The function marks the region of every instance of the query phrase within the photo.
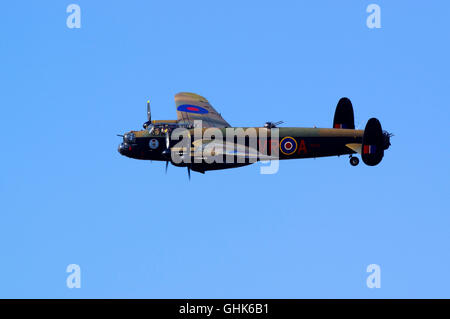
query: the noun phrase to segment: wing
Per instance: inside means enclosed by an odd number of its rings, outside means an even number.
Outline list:
[[[177,112],[177,117],[180,124],[184,124],[194,126],[194,120],[202,120],[202,126],[206,128],[209,127],[218,127],[216,128],[230,127],[229,123],[225,121],[222,117],[210,104],[207,99],[199,95],[192,93],[183,92],[175,95],[175,101]]]
[[[224,141],[209,140],[205,140],[197,140],[193,142],[193,147],[191,151],[193,157],[199,151],[207,157],[210,155],[213,156],[221,156],[223,155],[234,156],[238,158],[249,159],[254,159],[263,161],[270,160],[279,159],[260,152],[258,150],[247,146],[236,143],[228,143]]]

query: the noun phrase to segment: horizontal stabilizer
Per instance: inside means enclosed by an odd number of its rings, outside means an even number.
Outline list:
[[[358,143],[349,143],[351,144],[346,144],[346,146],[355,152],[359,154],[363,153],[362,152],[362,144]]]

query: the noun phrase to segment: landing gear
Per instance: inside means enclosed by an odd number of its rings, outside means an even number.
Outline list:
[[[350,156],[350,164],[353,166],[357,166],[359,163],[359,158],[357,157]]]

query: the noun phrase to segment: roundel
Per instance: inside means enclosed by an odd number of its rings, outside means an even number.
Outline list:
[[[202,107],[194,105],[184,104],[177,107],[177,110],[183,112],[201,114],[207,114],[208,112],[208,110]]]
[[[158,148],[159,144],[158,140],[156,139],[151,139],[149,142],[149,147],[152,149],[154,149]]]
[[[288,137],[283,138],[280,143],[280,151],[285,155],[292,155],[297,149],[297,143],[295,139],[291,137],[288,136]]]

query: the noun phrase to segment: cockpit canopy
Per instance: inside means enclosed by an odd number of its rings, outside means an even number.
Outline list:
[[[132,144],[135,142],[136,138],[135,134],[132,132],[127,132],[129,133],[124,134],[123,139],[125,143]]]
[[[174,122],[166,122],[160,121],[162,122],[155,122],[148,124],[146,128],[151,135],[164,135],[168,132],[170,132],[175,129],[178,128],[191,128],[189,124]]]

